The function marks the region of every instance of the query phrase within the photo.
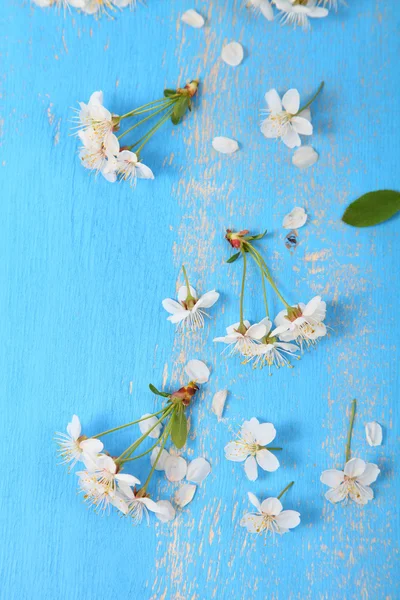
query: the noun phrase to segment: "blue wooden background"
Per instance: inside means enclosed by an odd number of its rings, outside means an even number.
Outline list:
[[[381,0],[354,0],[327,19],[315,21],[309,34],[252,17],[240,1],[149,0],[134,13],[124,10],[114,21],[34,9],[28,2],[5,0],[1,3],[1,290],[0,347],[2,468],[0,514],[1,600],[141,598],[152,600],[398,599],[396,584],[399,483],[395,457],[399,379],[397,375],[399,218],[379,227],[356,231],[339,220],[346,205],[362,193],[381,188],[399,188],[398,3]],[[195,357],[208,361],[214,374],[192,411],[192,435],[183,455],[208,457],[214,469],[191,503],[170,526],[156,522],[136,529],[116,515],[104,519],[87,510],[76,493],[76,479],[57,464],[53,436],[77,412],[88,434],[120,424],[160,406],[146,386],[181,382],[185,360]],[[270,376],[223,357],[211,340],[237,319],[240,267],[223,263],[230,252],[222,234],[227,226],[272,232],[262,246],[287,296],[295,303],[320,292],[328,302],[329,337],[294,366]],[[162,89],[199,76],[203,85],[193,114],[176,130],[169,125],[149,145],[143,156],[156,175],[155,181],[140,182],[136,190],[92,178],[79,164],[76,141],[70,134],[71,108],[99,88],[104,91],[106,105],[118,113],[160,96]],[[266,89],[296,87],[307,98],[323,79],[327,86],[313,109],[315,133],[311,142],[321,156],[317,165],[305,173],[293,168],[289,150],[262,137],[258,125]],[[319,479],[322,469],[342,466],[349,403],[354,396],[360,401],[352,444],[356,455],[378,463],[383,472],[374,487],[377,498],[366,507],[327,505]],[[239,466],[224,459],[223,448],[243,419],[254,416],[275,423],[282,467],[250,484]],[[198,290],[219,289],[221,296],[203,333],[182,338],[167,321],[160,301],[174,293],[184,261]],[[277,494],[292,478],[297,482],[285,498],[285,507],[300,510],[303,522],[292,534],[273,540],[250,536],[238,523],[249,507],[247,491],[262,497]],[[305,206],[310,216],[293,256],[285,249],[282,218],[294,205]],[[234,70],[219,59],[223,43],[240,40],[245,48],[245,61]],[[238,138],[242,149],[232,157],[217,155],[210,145],[215,134]],[[384,445],[378,449],[366,446],[364,422],[377,419],[384,427]],[[253,269],[245,315],[252,321],[263,316]],[[205,29],[193,30],[180,23],[181,12],[194,6],[208,19]],[[209,410],[214,391],[225,388],[231,392],[222,423]],[[172,497],[175,488],[158,473],[151,488],[156,497]],[[108,449],[118,453],[131,439],[128,431],[107,441]],[[142,478],[149,465],[144,458],[137,472]]]

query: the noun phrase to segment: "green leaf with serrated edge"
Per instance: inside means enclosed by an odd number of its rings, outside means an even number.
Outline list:
[[[267,231],[266,229],[263,233],[253,236],[246,237],[246,239],[250,241],[259,240],[263,238],[264,238],[267,233]]]
[[[228,263],[232,263],[236,261],[239,257],[241,253],[239,252],[235,254],[230,257],[226,262]]]
[[[177,94],[176,90],[170,89],[165,89],[164,92],[164,96],[168,98],[169,97],[171,97]]]
[[[369,227],[386,221],[396,214],[400,209],[400,193],[392,190],[380,190],[365,194],[356,200],[348,206],[342,217],[342,221],[354,227]]]
[[[177,448],[180,449],[185,445],[187,437],[187,420],[183,406],[180,406],[176,408],[172,417],[171,436],[172,441]]]
[[[160,392],[153,384],[149,384],[149,387],[152,392],[157,395],[164,397],[168,397],[171,395],[169,394],[164,392]]]

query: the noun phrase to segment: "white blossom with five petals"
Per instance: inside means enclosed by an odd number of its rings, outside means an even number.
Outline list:
[[[274,331],[275,335],[278,335],[281,340],[288,342],[296,340],[302,348],[303,343],[311,344],[315,344],[318,339],[326,335],[327,329],[323,322],[326,316],[326,303],[322,300],[320,296],[314,296],[307,304],[301,303],[292,308],[292,312],[289,316],[286,308],[280,312],[275,319],[275,323],[276,327]]]
[[[82,102],[79,103],[80,107],[77,117],[78,126],[80,131],[90,131],[91,134],[101,142],[107,134],[113,131],[114,125],[113,120],[113,116],[109,110],[103,105],[103,91],[96,91],[91,96],[87,104]]]
[[[283,510],[283,506],[278,498],[271,497],[266,499],[261,503],[253,493],[249,492],[248,495],[250,501],[256,508],[258,512],[245,514],[240,523],[241,526],[246,528],[248,532],[253,533],[263,533],[263,532],[281,535],[298,526],[300,522],[300,513],[293,510]]]
[[[323,18],[329,15],[329,11],[324,7],[318,5],[318,0],[302,0],[301,3],[297,0],[274,0],[277,7],[281,12],[281,22],[284,24],[288,24],[301,27],[305,30],[310,28],[309,18]]]
[[[268,116],[261,124],[261,131],[266,138],[280,138],[288,148],[293,148],[301,145],[300,135],[311,135],[313,131],[310,110],[306,109],[299,112],[300,106],[300,97],[299,92],[295,89],[291,89],[286,92],[281,100],[279,94],[275,89],[271,89],[264,95],[268,106],[267,112]]]
[[[255,347],[266,334],[266,326],[262,323],[250,325],[249,321],[245,320],[243,323],[246,329],[245,333],[243,334],[238,331],[240,323],[238,322],[226,328],[227,336],[219,337],[213,339],[214,342],[219,342],[227,344],[230,349],[230,355],[239,354],[245,357],[247,362],[255,356]]]
[[[335,469],[331,469],[323,471],[320,478],[321,482],[330,487],[325,495],[326,499],[335,504],[349,498],[359,505],[364,505],[374,498],[374,493],[370,486],[377,478],[380,472],[378,466],[372,463],[367,463],[363,460],[358,458],[353,458],[346,463],[343,471]]]
[[[67,434],[59,432],[56,435],[56,441],[59,447],[58,452],[62,460],[62,464],[71,463],[70,468],[74,467],[77,462],[81,461],[85,464],[92,461],[103,449],[103,444],[100,440],[93,438],[87,438],[81,435],[81,424],[77,415],[73,415],[71,422],[67,426]]]
[[[279,368],[285,366],[291,366],[290,361],[287,359],[295,354],[299,349],[297,345],[282,341],[279,340],[276,336],[276,330],[271,331],[272,323],[268,317],[265,317],[260,323],[265,325],[266,329],[266,333],[261,343],[254,347],[254,357],[253,366],[262,368],[267,365],[270,369],[273,365]]]
[[[154,175],[150,168],[140,162],[136,154],[128,150],[123,150],[116,156],[116,169],[121,178],[130,182],[131,187],[135,187],[138,179],[154,179]]]
[[[194,304],[190,308],[187,303],[188,293],[186,284],[178,290],[178,301],[167,298],[162,301],[162,307],[171,315],[166,319],[182,327],[186,327],[194,331],[204,326],[204,317],[208,315],[204,309],[212,307],[219,300],[219,293],[214,290],[212,290],[199,297],[195,289],[190,285],[190,294],[193,298]]]

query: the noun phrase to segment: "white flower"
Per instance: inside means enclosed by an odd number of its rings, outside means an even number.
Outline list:
[[[182,508],[192,501],[193,498],[196,491],[196,485],[185,483],[178,490],[175,495],[175,503]]]
[[[191,359],[185,367],[185,373],[187,374],[191,381],[200,384],[204,384],[209,380],[210,374],[210,370],[204,362],[197,359]]]
[[[227,344],[231,350],[230,355],[239,354],[247,358],[246,362],[252,359],[255,354],[255,347],[266,334],[266,329],[265,325],[261,323],[250,325],[249,321],[245,320],[244,323],[246,330],[244,334],[238,332],[239,322],[232,325],[226,329],[227,336],[214,338],[213,342],[221,342]]]
[[[113,117],[109,110],[103,106],[103,91],[96,91],[91,96],[87,104],[80,102],[80,109],[77,116],[78,126],[81,131],[90,131],[92,135],[100,141],[102,141],[107,134],[113,131],[114,124],[113,121]]]
[[[258,476],[258,471],[257,464],[265,471],[273,472],[279,468],[279,460],[265,447],[275,439],[276,431],[272,423],[261,423],[254,417],[249,421],[245,421],[241,428],[240,434],[237,440],[229,443],[225,447],[225,455],[227,459],[235,462],[241,462],[245,461],[244,467],[246,475],[250,481],[255,481]]]
[[[135,8],[137,4],[137,0],[113,0],[113,4],[118,8],[124,8],[128,6],[131,8]]]
[[[129,180],[132,187],[136,186],[137,179],[154,179],[154,175],[150,168],[139,161],[137,156],[135,153],[128,150],[122,150],[117,156],[117,164],[116,169],[118,174],[125,180]]]
[[[281,22],[285,24],[287,23],[302,27],[305,31],[310,28],[309,18],[322,18],[328,16],[328,10],[325,8],[317,5],[317,0],[302,0],[301,4],[296,0],[274,0],[277,7],[281,12]]]
[[[186,476],[187,470],[187,462],[183,457],[174,455],[169,455],[165,460],[164,466],[165,474],[168,480],[172,482],[177,482],[182,480]]]
[[[77,415],[73,415],[71,422],[67,426],[67,434],[58,432],[56,435],[56,440],[59,447],[58,452],[62,460],[62,464],[71,463],[71,468],[74,467],[77,462],[81,461],[85,463],[99,454],[103,448],[103,444],[100,440],[93,438],[86,438],[85,436],[81,436],[81,426],[80,421]]]
[[[255,13],[260,13],[268,20],[272,22],[274,18],[273,9],[269,0],[248,0],[247,7],[252,9]]]
[[[292,157],[292,161],[293,165],[301,169],[305,169],[315,164],[318,160],[319,156],[317,152],[315,151],[313,147],[309,146],[301,146],[295,150]]]
[[[365,428],[367,441],[370,446],[378,446],[382,444],[382,428],[380,424],[374,421],[366,424]]]
[[[162,426],[162,424],[157,422],[160,420],[155,416],[151,417],[149,413],[146,413],[140,418],[145,420],[139,422],[139,427],[142,434],[147,433],[150,429],[154,427],[150,433],[148,437],[156,439],[160,437]]]
[[[278,314],[275,320],[276,328],[273,333],[279,336],[280,339],[286,342],[296,340],[302,347],[303,341],[309,345],[315,343],[321,337],[326,336],[326,327],[323,322],[326,315],[326,304],[319,295],[310,300],[307,305],[300,303],[295,307],[292,307],[292,312],[289,318],[286,308]]]
[[[373,490],[369,487],[371,483],[375,482],[380,472],[378,466],[372,463],[365,463],[362,459],[354,458],[345,463],[344,471],[333,469],[323,471],[320,478],[320,481],[331,488],[325,495],[326,499],[333,503],[339,502],[349,497],[356,503],[360,505],[364,505],[374,497]]]
[[[117,161],[116,157],[119,152],[119,143],[118,139],[114,134],[110,132],[101,140],[95,136],[91,130],[81,130],[78,135],[83,143],[83,146],[80,151],[80,156],[83,166],[88,169],[97,171],[101,173],[108,182],[115,182],[117,177],[116,173],[117,165]]]
[[[162,522],[165,523],[174,519],[176,512],[174,508],[171,503],[167,500],[161,500],[156,503],[159,510],[155,513],[157,518]]]
[[[286,92],[281,100],[279,95],[275,89],[271,89],[264,95],[268,106],[267,112],[268,116],[261,124],[261,131],[266,138],[281,138],[285,145],[291,149],[302,144],[299,134],[304,135],[311,135],[313,131],[311,120],[311,116],[309,108],[299,112],[300,104],[300,99],[299,92],[295,89],[291,89]]]
[[[240,523],[241,527],[246,527],[247,531],[251,533],[257,533],[268,532],[280,534],[288,533],[290,529],[292,529],[299,525],[300,521],[300,513],[292,510],[284,510],[279,499],[271,497],[264,500],[261,504],[255,495],[249,492],[248,495],[250,501],[257,509],[257,513],[249,513],[245,514]]]
[[[108,510],[111,504],[126,515],[128,512],[128,504],[126,500],[129,488],[141,483],[140,480],[132,475],[118,472],[118,467],[111,457],[103,454],[98,456],[94,461],[92,470],[78,472],[79,484],[84,494],[85,500],[99,510],[103,511]]]
[[[290,230],[299,228],[303,226],[306,222],[308,217],[306,212],[305,212],[304,208],[300,207],[294,207],[292,211],[285,216],[283,220],[283,227]]]
[[[173,323],[183,327],[186,327],[194,331],[204,326],[204,317],[209,315],[203,309],[212,307],[216,303],[219,298],[219,293],[214,290],[206,293],[198,298],[196,290],[190,285],[190,294],[188,294],[186,285],[181,287],[178,292],[178,301],[170,299],[164,299],[161,304],[170,315],[167,319]]]
[[[155,513],[162,512],[162,508],[154,501],[148,497],[141,497],[132,490],[130,486],[125,483],[120,483],[119,487],[125,497],[127,504],[127,514],[132,518],[134,526],[140,524],[144,515],[149,525],[149,517],[148,510]]]
[[[275,365],[278,368],[285,366],[291,366],[287,356],[293,356],[299,349],[297,345],[281,341],[276,336],[276,329],[271,332],[272,324],[268,317],[266,317],[260,322],[266,326],[266,334],[262,342],[254,347],[254,359],[253,363],[254,367],[258,367],[262,368],[267,365],[270,367]]]
[[[211,472],[211,466],[209,462],[202,457],[199,457],[190,462],[188,467],[186,476],[187,480],[188,480],[197,484],[201,484]]]
[[[114,9],[113,0],[86,0],[82,9],[86,14],[103,14],[108,15],[108,10],[113,11]]]

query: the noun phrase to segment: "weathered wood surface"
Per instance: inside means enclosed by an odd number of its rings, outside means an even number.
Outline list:
[[[5,0],[1,4],[1,274],[1,358],[3,471],[0,509],[2,549],[0,597],[5,600],[105,599],[116,596],[152,600],[398,599],[398,472],[395,454],[398,429],[398,219],[377,228],[357,231],[339,222],[345,206],[362,193],[379,188],[398,188],[398,3],[379,0],[352,0],[338,14],[317,22],[308,34],[252,17],[238,1],[199,1],[195,5],[208,19],[204,30],[193,30],[179,23],[180,14],[193,5],[186,0],[149,0],[134,13],[123,11],[113,22],[31,8],[28,2]],[[184,455],[208,457],[214,470],[190,504],[169,527],[156,522],[136,529],[119,517],[101,518],[86,510],[76,492],[76,480],[57,465],[52,437],[76,411],[88,434],[132,419],[159,406],[146,385],[181,381],[183,364],[190,357],[204,358],[213,368],[213,378],[192,411],[193,434]],[[294,303],[320,293],[328,300],[330,336],[291,369],[273,373],[254,371],[222,356],[211,340],[236,320],[240,267],[223,263],[230,252],[222,236],[226,226],[271,231],[263,246],[286,294]],[[198,75],[203,83],[194,113],[176,130],[170,126],[152,140],[144,156],[156,175],[154,182],[140,182],[135,191],[91,177],[79,165],[76,140],[70,136],[71,107],[97,89],[104,90],[106,104],[117,113],[159,96],[165,85],[173,86]],[[264,139],[257,128],[266,89],[296,87],[308,97],[323,79],[327,86],[313,109],[315,132],[311,142],[320,154],[319,164],[304,174],[291,166],[291,153],[283,146]],[[355,454],[378,463],[383,473],[374,487],[377,498],[365,508],[327,505],[319,479],[321,470],[342,465],[349,403],[354,396],[360,401],[352,444]],[[272,421],[277,429],[283,467],[251,484],[239,466],[224,460],[223,448],[243,419],[253,416]],[[174,293],[182,261],[188,266],[194,285],[203,291],[216,287],[223,295],[203,333],[185,339],[175,333],[159,303]],[[286,507],[301,510],[302,524],[292,534],[276,540],[252,537],[239,527],[240,516],[249,509],[248,490],[262,497],[277,494],[293,478],[297,483],[285,498]],[[297,203],[311,214],[293,256],[284,248],[282,218]],[[235,70],[220,62],[221,45],[233,39],[243,42],[246,52],[244,63]],[[213,135],[229,135],[239,140],[242,149],[232,157],[219,156],[210,148]],[[231,390],[223,423],[217,423],[209,408],[214,391],[224,388]],[[372,450],[365,442],[364,423],[376,419],[384,426],[384,446]],[[251,320],[262,317],[254,272],[245,312]],[[152,489],[156,496],[171,497],[175,488],[158,475]],[[109,449],[117,453],[130,439],[128,432],[109,440]],[[142,477],[148,464],[145,460],[138,469]]]

